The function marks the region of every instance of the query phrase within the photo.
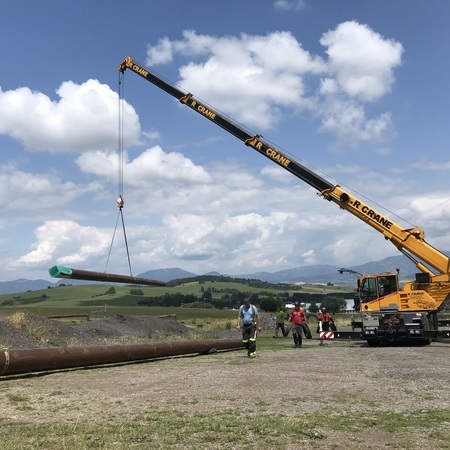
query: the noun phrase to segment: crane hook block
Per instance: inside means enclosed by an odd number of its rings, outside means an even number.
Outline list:
[[[166,282],[159,281],[138,277],[114,274],[103,272],[97,272],[70,268],[62,266],[54,266],[49,269],[49,274],[54,278],[60,278],[107,282],[122,283],[156,286],[166,286]]]

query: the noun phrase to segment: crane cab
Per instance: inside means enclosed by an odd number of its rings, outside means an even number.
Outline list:
[[[363,312],[370,310],[379,310],[379,300],[398,291],[398,273],[380,273],[382,274],[368,275],[364,275],[358,279],[358,285],[357,294],[355,299],[357,304],[357,309]]]
[[[362,316],[362,321],[358,325],[362,330],[362,338],[367,341],[369,346],[377,346],[380,342],[413,341],[428,344],[432,342],[426,333],[430,330],[437,330],[437,320],[435,311],[419,311],[417,307],[411,308],[411,304],[407,304],[408,294],[403,288],[399,292],[398,273],[383,273],[361,276],[358,280],[358,287],[356,297],[359,301],[359,311]]]

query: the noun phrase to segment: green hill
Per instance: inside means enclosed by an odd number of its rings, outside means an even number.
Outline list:
[[[207,281],[203,276],[201,280],[191,279],[165,287],[156,287],[129,285],[94,284],[78,285],[61,285],[57,287],[19,293],[0,295],[0,315],[9,315],[17,311],[22,311],[42,315],[95,313],[107,309],[111,312],[111,308],[123,314],[148,314],[148,306],[179,306],[184,303],[197,302],[203,303],[207,306],[215,305],[220,308],[219,302],[226,298],[228,307],[237,306],[243,294],[250,295],[256,295],[260,298],[270,296],[286,298],[292,297],[293,293],[308,295],[327,295],[352,296],[352,287],[312,284],[298,285],[286,285],[263,283],[257,280],[227,281]]]

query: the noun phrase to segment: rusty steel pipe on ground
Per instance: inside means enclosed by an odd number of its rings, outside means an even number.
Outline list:
[[[241,339],[213,339],[211,340],[185,340],[144,344],[113,345],[107,346],[70,347],[30,349],[20,349],[0,350],[0,376],[12,375],[72,368],[136,361],[142,361],[157,358],[193,354],[207,354],[215,350],[229,350],[244,347]]]
[[[54,266],[49,269],[49,274],[54,278],[72,279],[93,281],[110,282],[145,285],[154,286],[159,286],[163,287],[167,285],[165,282],[154,280],[138,277],[101,272],[97,272],[70,268],[62,266]]]

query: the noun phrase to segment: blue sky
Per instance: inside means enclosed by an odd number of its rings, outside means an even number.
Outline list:
[[[313,264],[329,264],[347,267],[399,254],[380,234],[332,203],[324,202],[310,187],[132,72],[124,74],[123,140],[124,144],[123,186],[118,178],[118,65],[128,55],[268,140],[278,149],[335,184],[352,188],[353,193],[404,227],[419,226],[425,230],[428,242],[444,251],[449,250],[450,100],[449,81],[450,3],[446,0],[423,1],[397,0],[272,0],[215,2],[203,0],[125,1],[2,1],[0,101],[0,196],[2,201],[0,262],[3,268],[0,280],[49,278],[48,269],[55,264],[88,270],[130,274],[120,225],[108,258],[118,213],[115,200],[120,192],[125,198],[124,216],[133,276],[151,269],[178,267],[199,274],[211,271],[233,274],[273,271]]]

